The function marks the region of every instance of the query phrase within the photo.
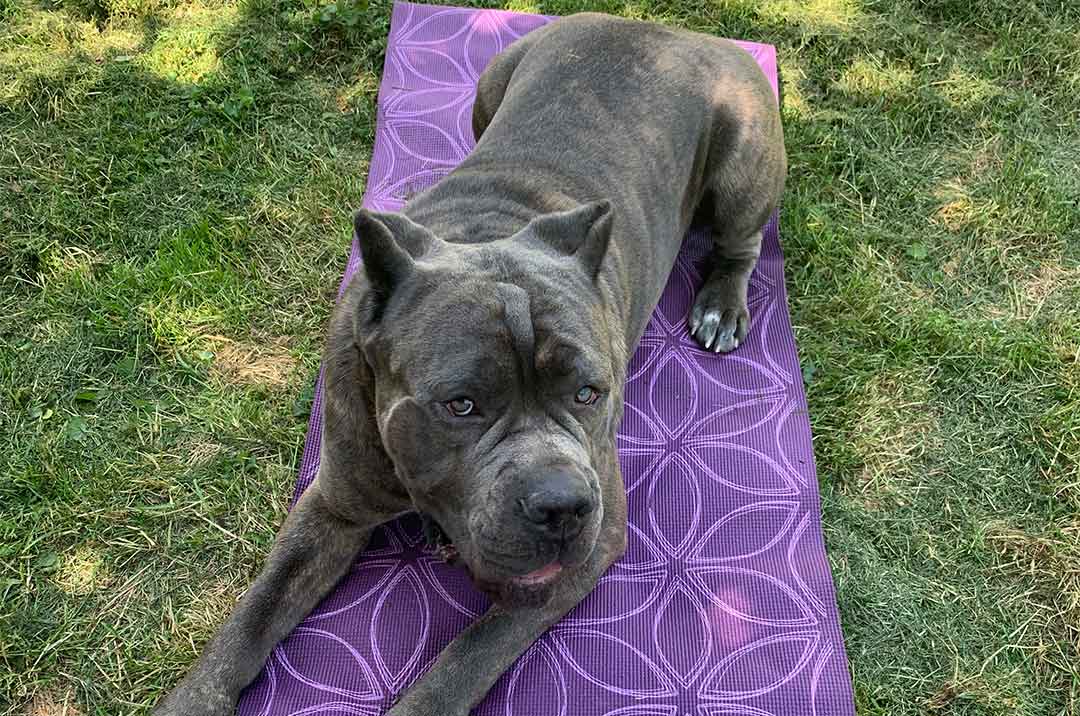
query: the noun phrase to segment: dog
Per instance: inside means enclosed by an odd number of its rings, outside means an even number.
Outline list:
[[[420,511],[431,531],[493,601],[491,609],[449,644],[428,672],[391,707],[389,716],[465,716],[530,644],[585,597],[626,546],[626,499],[615,446],[627,363],[661,294],[687,229],[702,210],[712,225],[714,244],[707,275],[687,317],[689,331],[704,350],[726,352],[739,347],[750,327],[746,286],[759,254],[762,228],[779,203],[787,171],[780,115],[772,90],[752,56],[730,42],[661,25],[583,13],[558,20],[518,40],[492,61],[479,80],[473,114],[476,148],[451,174],[407,202],[401,213],[356,212],[354,224],[364,263],[332,313],[326,348],[321,462],[318,475],[285,520],[264,569],[183,681],[156,707],[158,716],[222,716],[233,712],[240,692],[258,673],[270,652],[345,574],[377,525],[409,512]]]

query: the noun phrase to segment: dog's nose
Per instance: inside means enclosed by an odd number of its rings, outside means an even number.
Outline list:
[[[540,488],[522,500],[522,509],[528,520],[551,535],[569,537],[574,536],[580,531],[584,519],[596,509],[596,501],[589,487],[581,477],[561,471],[549,476]]]

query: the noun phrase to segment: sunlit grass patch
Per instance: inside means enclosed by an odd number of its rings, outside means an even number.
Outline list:
[[[988,102],[999,96],[1003,91],[1000,87],[985,78],[976,75],[959,67],[954,67],[944,79],[933,82],[932,87],[949,104],[959,109],[982,108]]]
[[[146,32],[144,26],[132,21],[127,23],[116,22],[103,29],[92,24],[88,24],[84,26],[80,49],[87,53],[97,61],[108,59],[121,62],[140,50],[146,40]]]
[[[506,9],[517,12],[537,14],[541,12],[538,6],[531,0],[509,0],[506,4]]]
[[[809,32],[833,34],[851,31],[863,16],[860,0],[766,0],[758,5],[760,14],[765,18],[774,21],[788,23]]]
[[[842,72],[836,85],[839,89],[854,94],[883,97],[911,89],[914,79],[914,72],[906,66],[889,63],[879,58],[872,56],[868,58],[859,57]]]
[[[804,120],[810,120],[814,109],[807,95],[808,74],[797,53],[789,51],[782,47],[778,51],[778,64],[783,68],[782,85],[782,113]]]
[[[7,28],[7,38],[11,43],[0,42],[0,100],[12,101],[27,94],[32,100],[52,100],[52,110],[56,117],[68,104],[81,105],[105,71],[104,62],[128,62],[146,40],[145,27],[133,21],[119,21],[103,27],[91,21],[45,10],[38,6],[24,5],[17,21]]]
[[[257,296],[249,290],[249,272],[242,266],[237,249],[229,245],[235,236],[215,224],[213,219],[205,219],[190,226],[162,244],[146,266],[128,264],[119,267],[112,278],[121,290],[138,289],[137,310],[148,319],[152,336],[163,349],[186,347],[206,332],[216,332],[242,323],[257,304]]]
[[[194,84],[204,81],[222,69],[218,49],[223,33],[236,24],[240,9],[234,4],[187,2],[177,6],[160,18],[163,26],[149,49],[137,59],[138,65],[160,77],[182,83]]]

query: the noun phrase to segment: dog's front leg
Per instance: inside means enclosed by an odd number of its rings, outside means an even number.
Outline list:
[[[317,480],[302,496],[283,524],[263,571],[242,598],[226,622],[204,649],[201,657],[183,680],[154,710],[155,716],[225,716],[233,713],[241,690],[257,675],[275,644],[289,633],[347,571],[355,556],[366,544],[374,526],[346,520],[331,510]]]
[[[553,597],[543,606],[516,608],[495,604],[478,620],[463,631],[445,648],[429,671],[406,692],[386,716],[466,716],[485,696],[499,678],[529,646],[591,592],[602,574],[622,553],[625,546],[625,526],[612,525],[588,561],[569,575],[559,584]]]

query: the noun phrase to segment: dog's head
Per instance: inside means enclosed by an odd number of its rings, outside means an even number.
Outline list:
[[[596,456],[609,453],[621,406],[621,338],[609,324],[597,277],[611,237],[611,208],[605,201],[538,217],[515,235],[489,243],[447,243],[403,215],[359,211],[356,217],[356,235],[362,249],[367,289],[357,320],[357,336],[374,376],[377,420],[383,444],[417,509],[434,520],[450,540],[478,586],[502,601],[540,600],[563,571],[583,563],[595,547],[603,511]]]

